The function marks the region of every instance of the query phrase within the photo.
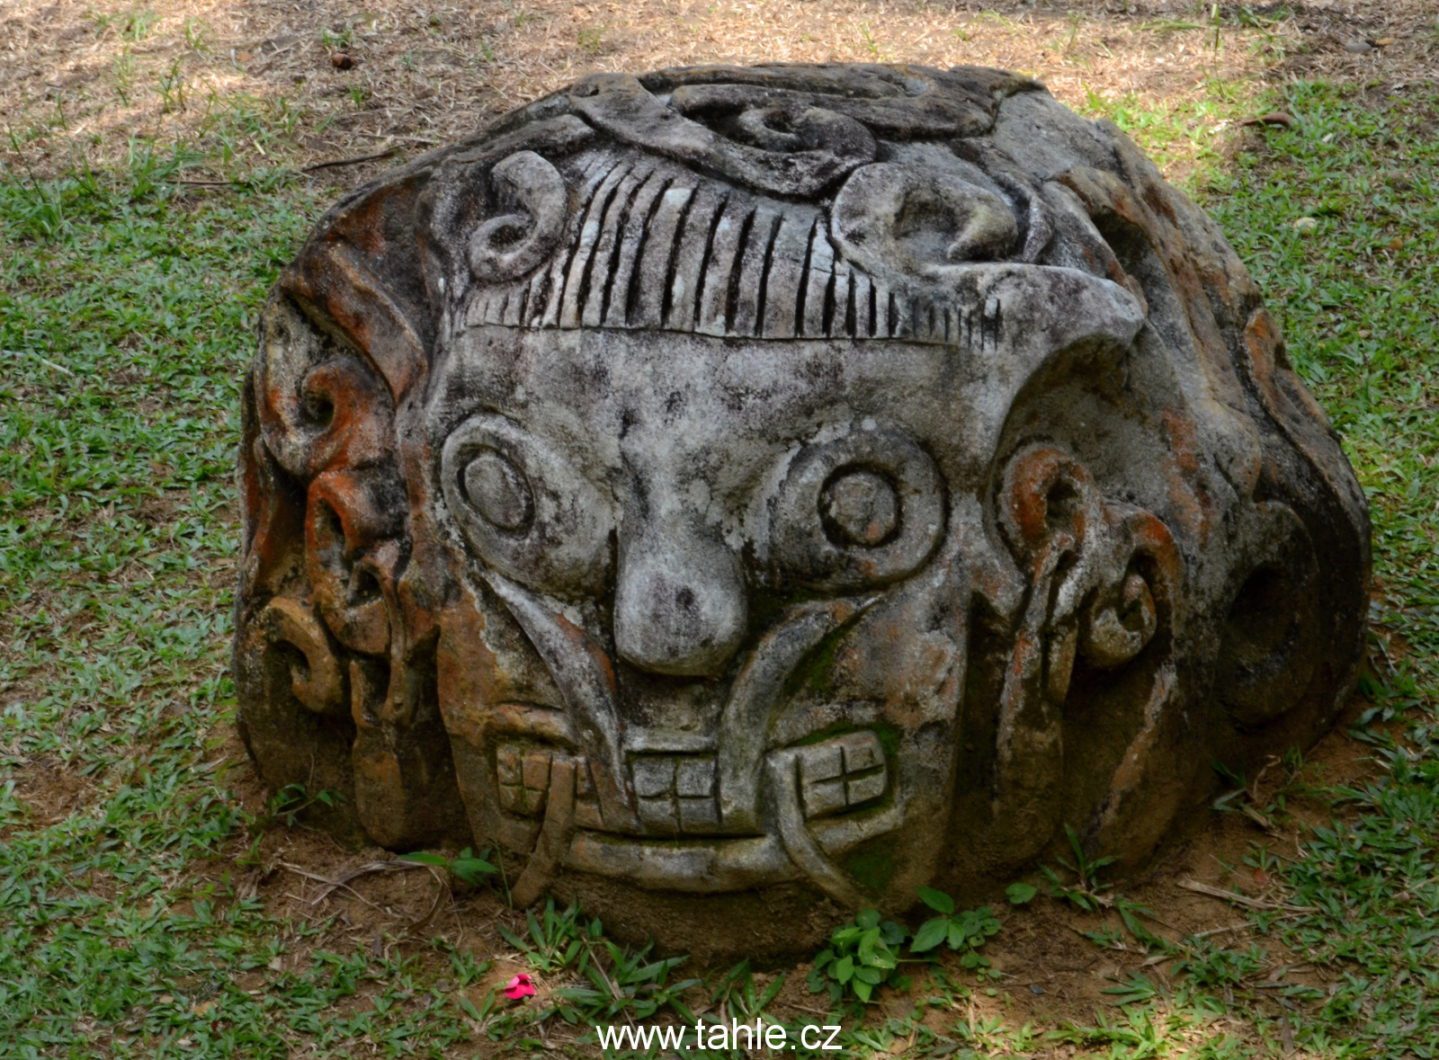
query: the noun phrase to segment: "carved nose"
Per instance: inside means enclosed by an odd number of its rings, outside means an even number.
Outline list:
[[[681,676],[713,676],[720,672],[739,646],[746,626],[746,592],[737,558],[721,541],[692,530],[671,527],[647,529],[621,550],[614,619],[615,638],[619,655],[630,664],[657,673]]]

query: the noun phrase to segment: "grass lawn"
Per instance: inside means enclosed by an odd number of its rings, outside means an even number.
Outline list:
[[[1173,98],[1095,86],[1072,101],[1123,126],[1212,211],[1266,292],[1295,364],[1339,429],[1372,505],[1376,562],[1371,665],[1345,726],[1312,753],[1235,782],[1189,847],[1142,882],[1111,886],[1101,866],[1061,865],[988,916],[970,915],[959,950],[901,966],[908,982],[878,988],[864,1005],[849,991],[811,993],[833,966],[702,968],[614,945],[578,910],[513,914],[463,859],[432,866],[370,864],[382,852],[346,852],[295,825],[300,806],[259,793],[233,733],[234,689],[227,670],[238,525],[234,482],[240,379],[253,350],[255,313],[277,272],[348,177],[345,170],[302,171],[319,156],[286,101],[212,92],[202,120],[178,134],[123,138],[123,149],[31,164],[32,148],[70,119],[9,126],[0,185],[0,1056],[595,1055],[589,1027],[627,1019],[766,1018],[787,1023],[842,1022],[847,1055],[968,1056],[1439,1057],[1439,78],[1382,86],[1319,69],[1300,81],[1216,76]],[[1201,16],[1124,31],[1201,44],[1226,26]],[[541,995],[513,1006],[494,989],[519,970],[535,976]],[[1287,40],[1284,17],[1232,29],[1247,41]],[[185,83],[160,73],[148,89],[173,100]],[[1047,987],[1035,976],[1035,961],[1069,968]],[[1202,871],[1228,899],[1181,886]],[[1243,127],[1235,120],[1275,110],[1285,122]],[[1104,35],[1076,20],[1070,49]],[[117,42],[137,29],[106,24]]]

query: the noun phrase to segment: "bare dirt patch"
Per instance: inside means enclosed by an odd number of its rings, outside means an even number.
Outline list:
[[[269,915],[292,922],[324,925],[319,933],[292,935],[278,970],[304,967],[316,951],[358,945],[377,957],[401,955],[420,960],[438,980],[448,975],[447,959],[429,943],[436,936],[492,965],[483,981],[465,990],[476,1007],[520,970],[535,974],[498,932],[501,925],[523,934],[524,914],[509,910],[496,890],[453,891],[442,875],[420,867],[397,868],[392,854],[378,848],[348,848],[316,830],[275,826],[262,831],[257,842],[238,836],[226,858],[198,868],[200,878],[219,879],[244,866],[232,879],[235,897],[259,897]],[[1245,911],[1258,907],[1284,915],[1290,907],[1268,872],[1244,861],[1259,846],[1281,861],[1304,857],[1300,837],[1310,824],[1333,817],[1321,790],[1362,784],[1383,772],[1365,746],[1346,735],[1346,727],[1368,705],[1356,696],[1336,730],[1312,750],[1296,774],[1277,764],[1252,784],[1250,803],[1256,812],[1211,812],[1196,819],[1191,832],[1139,877],[1120,883],[1116,893],[1154,913],[1144,921],[1151,932],[1174,943],[1197,936],[1233,950],[1257,944],[1264,953],[1268,987],[1325,984],[1325,977],[1270,937],[1258,936]],[[958,1019],[972,1027],[997,1018],[1010,1027],[1084,1025],[1117,1002],[1112,990],[1139,974],[1161,987],[1170,986],[1176,958],[1154,955],[1124,930],[1114,911],[1081,912],[1055,897],[1041,897],[1025,909],[1006,912],[1004,930],[984,949],[1000,976],[989,993],[973,975],[945,962],[950,976],[972,988],[957,1011],[930,1013],[936,1031]],[[775,1013],[793,1019],[814,1019],[826,1006],[803,986],[808,967],[804,961],[768,967],[759,976],[786,975]],[[257,818],[266,812],[266,794],[254,778],[237,739],[228,738],[224,749],[231,792]],[[899,1018],[933,989],[921,969],[909,992],[887,991],[879,1002],[884,1012]],[[568,980],[537,977],[538,1003]],[[684,966],[682,975],[722,974],[726,969]],[[1287,795],[1282,813],[1268,810],[1282,791]],[[1111,944],[1099,945],[1088,935],[1109,931]],[[708,1002],[698,993],[690,1002],[702,1011]],[[1068,1056],[1063,1049],[1039,1055]]]
[[[524,918],[509,911],[497,891],[461,888],[441,870],[402,861],[383,847],[347,845],[301,822],[288,826],[274,815],[271,794],[259,782],[234,727],[225,726],[212,734],[222,761],[220,772],[232,798],[255,824],[253,832],[235,835],[219,859],[196,867],[197,874],[217,882],[226,880],[236,899],[259,897],[267,914],[283,920],[328,924],[324,934],[308,939],[294,951],[296,961],[315,948],[333,947],[346,938],[379,953],[400,945],[428,951],[428,940],[439,935],[458,948],[491,954],[505,947],[494,925],[501,920],[517,924]]]
[[[1196,820],[1193,831],[1141,875],[1117,888],[1124,898],[1155,913],[1145,924],[1156,935],[1173,943],[1195,936],[1238,950],[1256,942],[1265,951],[1272,984],[1311,983],[1316,978],[1301,956],[1286,951],[1274,939],[1257,937],[1245,910],[1259,908],[1283,915],[1292,911],[1268,871],[1245,861],[1259,847],[1281,862],[1305,857],[1300,839],[1308,827],[1335,815],[1321,792],[1337,787],[1358,786],[1384,772],[1368,749],[1345,731],[1368,704],[1357,695],[1346,709],[1337,728],[1310,751],[1299,770],[1291,775],[1278,761],[1250,784],[1249,814],[1240,809],[1246,800],[1231,800],[1227,812],[1212,812]],[[1110,991],[1136,973],[1167,986],[1174,961],[1153,955],[1123,930],[1117,914],[1082,913],[1051,898],[1012,918],[986,951],[1004,976],[1000,998],[976,1000],[1014,1027],[1030,1021],[1046,1025],[1088,1022],[1098,1010],[1116,1003]],[[1103,929],[1113,929],[1119,937],[1111,948],[1100,947],[1085,935]],[[1280,794],[1286,794],[1280,812],[1271,809]]]
[[[1051,8],[1013,2],[992,5],[778,0],[761,5],[607,0],[573,4],[552,0],[466,5],[397,3],[378,10],[347,0],[300,5],[277,0],[196,0],[154,7],[114,0],[91,4],[21,0],[0,23],[0,100],[8,132],[0,157],[46,172],[84,157],[103,165],[124,157],[132,137],[225,144],[239,159],[261,165],[278,150],[299,165],[423,148],[467,134],[498,113],[596,70],[729,62],[864,61],[995,65],[1040,77],[1066,103],[1083,104],[1089,92],[1175,101],[1201,93],[1209,80],[1256,77],[1305,43],[1294,20],[1209,21],[1190,4],[1130,3],[1121,16],[1100,0]],[[281,148],[259,135],[255,115],[293,131],[293,142]]]
[[[1324,79],[1398,91],[1412,85],[1439,80],[1439,7],[1430,0],[1400,0],[1391,4],[1331,0],[1327,2],[1294,5],[1292,18],[1298,43],[1274,72],[1276,77]]]
[[[714,4],[688,0],[528,0],[469,4],[400,2],[378,9],[349,0],[299,4],[284,0],[195,0],[161,5],[132,0],[16,0],[0,18],[0,160],[40,176],[84,162],[100,167],[124,161],[136,140],[190,144],[244,166],[346,164],[313,172],[328,183],[348,184],[402,157],[465,135],[500,113],[594,71],[708,63],[847,61],[993,65],[1036,76],[1070,106],[1083,106],[1092,94],[1170,110],[1199,100],[1217,82],[1257,89],[1266,81],[1323,76],[1395,89],[1439,77],[1439,14],[1429,0],[1376,4],[1326,0],[1236,8],[1170,0],[1088,0],[1067,4],[825,0]]]
[[[91,779],[76,772],[72,766],[51,755],[42,755],[23,764],[8,775],[14,781],[14,794],[26,812],[26,820],[14,822],[30,828],[53,825],[92,804],[98,795],[97,787]],[[0,828],[0,838],[4,837],[4,830]]]

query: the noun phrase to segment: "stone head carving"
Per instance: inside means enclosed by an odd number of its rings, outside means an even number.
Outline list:
[[[1317,736],[1331,720],[1359,657],[1369,556],[1364,501],[1329,429],[1290,369],[1256,289],[1217,231],[1112,127],[1079,120],[1030,81],[983,69],[824,66],[692,69],[588,78],[349,196],[330,213],[275,288],[247,393],[243,471],[246,524],[235,659],[246,740],[265,780],[339,791],[330,824],[397,849],[452,839],[495,846],[510,861],[514,896],[575,895],[615,926],[687,945],[744,915],[751,952],[803,944],[824,928],[815,901],[903,908],[922,883],[979,893],[1032,864],[1070,825],[1096,850],[1138,863],[1205,793],[1214,760],[1240,768]]]

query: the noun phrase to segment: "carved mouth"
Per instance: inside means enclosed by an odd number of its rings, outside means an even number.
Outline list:
[[[499,707],[495,721],[508,716],[522,732],[532,731],[521,719],[540,721],[539,732],[561,728],[557,743],[573,745],[585,766],[576,773],[578,783],[587,784],[603,823],[614,831],[727,832],[758,830],[760,789],[771,722],[784,706],[783,686],[805,657],[827,638],[852,623],[875,603],[876,597],[799,604],[748,651],[729,689],[714,735],[672,734],[680,742],[669,748],[663,736],[638,730],[627,724],[620,706],[614,666],[606,647],[590,633],[566,620],[528,590],[491,571],[485,578],[509,609],[551,673],[564,699],[564,712],[517,704]],[[524,766],[506,760],[511,805],[530,806],[536,798],[521,794]],[[536,778],[547,771],[538,760],[530,767]],[[635,754],[656,759],[636,765],[628,759]],[[680,762],[693,754],[700,759]]]
[[[516,850],[538,850],[546,846],[545,835],[558,827],[564,835],[546,873],[557,866],[622,880],[641,887],[684,890],[739,890],[807,878],[840,899],[859,898],[834,860],[861,843],[895,830],[901,823],[901,807],[894,788],[893,768],[874,729],[857,729],[769,750],[764,757],[764,819],[755,823],[749,815],[725,819],[719,794],[719,759],[713,747],[648,745],[627,755],[627,780],[635,794],[638,813],[635,820],[606,818],[588,759],[554,743],[537,744],[529,734],[506,732],[494,744],[502,842]]]
[[[558,615],[527,590],[492,572],[486,577],[543,659],[564,699],[564,710],[519,704],[500,705],[491,712],[488,737],[502,845],[531,853],[515,890],[523,897],[539,894],[560,866],[658,888],[740,889],[805,877],[840,902],[858,906],[866,900],[835,860],[857,844],[892,831],[900,825],[901,807],[877,730],[821,731],[778,747],[769,746],[772,724],[789,706],[784,685],[811,652],[866,612],[878,597],[837,599],[798,605],[754,643],[735,675],[712,733],[661,733],[627,724],[610,656],[597,638]],[[878,705],[862,704],[838,713],[855,719]]]

